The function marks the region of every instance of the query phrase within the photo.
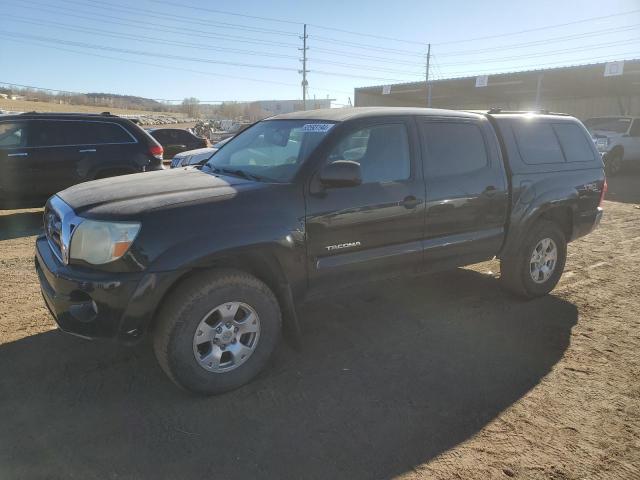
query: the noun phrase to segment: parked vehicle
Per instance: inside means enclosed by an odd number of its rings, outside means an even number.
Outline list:
[[[496,112],[484,114],[417,108],[356,108],[309,111],[280,115],[258,123],[237,136],[200,169],[177,169],[75,186],[50,198],[45,213],[46,235],[37,239],[36,267],[46,302],[62,330],[89,338],[108,337],[130,344],[151,333],[158,361],[171,380],[186,389],[209,394],[230,390],[247,382],[262,370],[277,344],[283,323],[292,332],[298,332],[297,306],[311,297],[348,293],[354,285],[397,276],[431,272],[500,257],[502,284],[526,299],[543,295],[554,289],[564,269],[567,243],[590,232],[599,224],[606,185],[602,160],[582,123],[567,115]]]
[[[225,144],[234,137],[229,137],[219,142],[218,142],[211,147],[197,149],[184,152],[175,155],[171,161],[170,168],[204,165],[212,156],[215,153]]]
[[[152,128],[146,130],[162,145],[166,158],[173,158],[177,153],[201,148],[210,147],[210,142],[206,139],[197,136],[184,129],[170,128]]]
[[[0,209],[41,207],[52,194],[81,182],[102,178],[161,169],[163,148],[143,130],[128,120],[108,114],[31,113],[2,116],[0,120]]]
[[[592,135],[597,148],[603,155],[606,170],[608,175],[616,175],[624,168],[631,164],[640,162],[640,117],[618,116],[620,117],[599,117],[587,119],[584,123]]]

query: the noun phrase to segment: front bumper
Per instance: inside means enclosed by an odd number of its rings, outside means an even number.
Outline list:
[[[35,266],[39,279],[44,300],[60,329],[66,332],[87,338],[112,338],[127,343],[134,343],[142,336],[162,298],[177,277],[179,272],[157,273],[108,273],[76,268],[61,263],[54,255],[45,237],[40,235],[36,242]]]

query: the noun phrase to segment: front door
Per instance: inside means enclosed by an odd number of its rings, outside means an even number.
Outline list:
[[[18,207],[28,201],[31,194],[30,174],[31,166],[30,152],[27,146],[27,123],[23,121],[12,121],[0,121],[0,209]]]
[[[347,285],[390,276],[403,271],[418,271],[422,261],[422,236],[424,225],[424,199],[425,191],[421,167],[415,147],[415,126],[410,118],[392,118],[356,123],[342,133],[323,160],[322,165],[338,160],[351,160],[360,163],[362,172],[362,185],[340,188],[314,188],[313,183],[306,198],[307,206],[306,228],[308,251],[308,271],[311,291],[342,289]]]
[[[479,122],[462,119],[422,120],[418,122],[421,136],[427,194],[425,240],[425,268],[436,269],[446,266],[462,265],[490,258],[498,252],[503,240],[508,201],[508,191],[506,175],[498,151],[495,136],[491,137]]]

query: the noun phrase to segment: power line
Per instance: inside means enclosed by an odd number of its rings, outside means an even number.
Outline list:
[[[536,54],[532,54],[512,56],[508,57],[492,58],[488,60],[482,60],[482,63],[491,63],[521,59],[524,57],[530,58],[543,57],[548,55],[589,50],[606,48],[612,46],[635,44],[640,38],[639,36],[631,39],[614,42],[583,46],[565,49],[548,51]],[[469,60],[465,62],[459,62],[441,63],[440,66],[448,66],[465,65],[469,64]]]
[[[471,38],[460,40],[436,43],[435,45],[448,45],[468,42],[473,41],[490,39],[521,34],[567,26],[590,22],[593,21],[616,17],[640,12],[640,9],[637,9],[629,11],[606,15],[601,15],[596,17],[592,17],[580,20],[558,24],[550,25],[528,29],[507,33],[484,36]]]
[[[152,52],[114,47],[59,39],[34,35],[23,34],[15,32],[0,32],[0,35],[19,37],[71,46],[129,54],[148,56],[177,60],[189,61],[250,68],[285,71],[297,71],[296,68],[281,67],[261,64],[253,64],[237,62],[230,62],[226,61],[183,56],[164,53],[162,54]]]
[[[470,75],[473,76],[477,74],[488,74],[495,75],[513,73],[518,73],[524,71],[542,70],[549,68],[550,65],[563,65],[563,67],[581,66],[593,64],[593,60],[600,60],[613,61],[618,59],[629,58],[629,56],[636,56],[640,55],[638,51],[633,52],[628,52],[605,55],[596,57],[592,57],[577,59],[571,61],[563,60],[565,61],[549,62],[544,64],[531,66],[531,65],[511,67],[507,67],[509,71],[496,71],[496,69],[467,71],[451,73],[449,78],[456,78]]]
[[[276,58],[291,59],[296,60],[296,56],[257,51],[237,49],[221,47],[214,47],[205,45],[186,42],[181,42],[173,40],[170,41],[162,38],[113,32],[95,28],[85,28],[59,22],[39,20],[34,20],[24,17],[16,16],[9,14],[5,14],[4,18],[11,18],[19,22],[45,26],[49,25],[62,27],[68,30],[100,35],[115,38],[131,39],[169,45],[173,45],[182,46],[200,49],[233,53]]]
[[[154,27],[154,30],[177,34],[192,37],[194,33],[204,37],[226,41],[230,41],[260,45],[265,45],[296,48],[297,44],[269,40],[252,37],[246,37],[228,34],[222,35],[211,34],[210,32],[191,28],[188,30],[176,28],[168,25],[145,21],[144,23],[145,27]],[[63,14],[67,17],[73,17],[94,22],[104,23],[132,27],[139,29],[140,23],[119,17],[110,15],[108,17],[119,21],[108,20],[104,18],[105,16],[97,14],[81,15],[74,13],[75,10],[62,7],[52,6],[36,2],[31,2],[38,5],[38,9],[49,13],[60,14],[60,10],[67,11]],[[23,5],[14,5],[31,11],[33,10]]]
[[[19,40],[12,38],[7,38],[7,41],[16,42],[21,44],[25,43],[54,50],[63,51],[86,56],[103,58],[120,62],[131,63],[137,65],[142,65],[169,70],[175,72],[176,66],[163,65],[137,60],[114,57],[93,52],[84,52],[66,48],[53,46],[47,43],[40,43],[39,41]],[[260,78],[254,78],[210,72],[181,67],[180,71],[199,74],[213,77],[217,77],[249,81],[264,84],[269,84],[292,87],[297,87],[297,84],[288,83]],[[315,88],[309,88],[312,90],[350,95],[350,92],[331,89]]]
[[[443,53],[446,57],[475,54],[480,53],[492,53],[498,50],[506,50],[525,47],[550,44],[556,43],[561,41],[581,39],[596,36],[600,36],[609,33],[615,33],[633,30],[639,26],[640,24],[634,24],[627,26],[610,28],[577,34],[573,34],[564,36],[548,38],[542,40],[504,45],[495,47],[480,49],[467,50],[448,52]]]
[[[243,14],[221,10],[213,9],[200,6],[192,6],[188,5],[180,4],[173,2],[161,0],[151,0],[152,2],[157,3],[163,4],[170,5],[182,8],[194,9],[200,11],[205,11],[215,13],[247,18],[277,22],[297,25],[302,26],[303,22],[292,21],[279,18],[258,16],[254,15]]]
[[[59,22],[46,21],[40,20],[33,20],[23,17],[8,14],[4,17],[13,19],[16,21],[36,25],[47,25],[63,27],[68,30],[115,38],[130,39],[157,44],[157,43],[173,46],[182,46],[202,50],[208,50],[276,58],[289,59],[298,60],[296,56],[238,49],[233,49],[221,47],[213,47],[205,45],[186,42],[170,41],[161,38],[142,35],[115,33],[101,29],[91,28],[84,28]],[[346,68],[389,73],[396,73],[419,76],[421,74],[396,69],[376,67],[371,65],[353,64],[338,62],[322,59],[313,59],[317,63],[334,65]]]
[[[549,25],[513,32],[446,42],[434,43],[434,45],[444,45],[509,36],[543,30],[584,23],[622,16],[640,12],[640,8],[628,11],[605,15],[601,15],[566,23]],[[253,19],[299,25],[304,24],[301,22],[279,18],[242,14],[225,10],[207,8],[199,5],[197,6],[187,5],[166,0],[151,0],[152,2],[162,4],[202,11]],[[417,41],[413,40],[367,33],[315,24],[307,24],[312,27],[353,35],[418,45],[424,45],[425,41]]]
[[[225,22],[209,21],[204,21],[200,18],[191,17],[175,14],[165,14],[146,9],[111,3],[106,7],[100,2],[93,0],[85,0],[93,4],[88,6],[86,3],[73,0],[58,0],[63,2],[90,8],[98,8],[110,11],[114,10],[126,13],[141,13],[147,16],[158,18],[162,20],[173,20],[178,19],[206,26],[218,25],[221,28],[228,28],[259,33],[264,33],[295,37],[299,35],[293,32],[262,28]]]
[[[295,68],[270,66],[270,65],[243,63],[183,56],[167,54],[161,54],[152,52],[91,44],[84,42],[76,42],[47,37],[24,34],[13,32],[0,32],[0,36],[4,36],[24,38],[45,42],[50,42],[63,45],[113,52],[145,56],[150,56],[159,58],[214,64],[260,69],[287,71],[299,71]],[[407,79],[386,78],[363,75],[355,75],[343,73],[322,71],[314,70],[314,73],[323,75],[374,80],[390,82],[402,82]]]

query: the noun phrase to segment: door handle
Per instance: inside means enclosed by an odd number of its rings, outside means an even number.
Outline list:
[[[83,149],[79,150],[79,153],[95,153],[96,151],[96,149]]]
[[[13,153],[6,155],[9,157],[24,157],[28,156],[28,153],[24,152],[20,152],[22,153]]]
[[[408,209],[412,209],[416,207],[417,207],[420,202],[415,196],[411,195],[409,196],[408,196],[401,202],[404,207]]]

